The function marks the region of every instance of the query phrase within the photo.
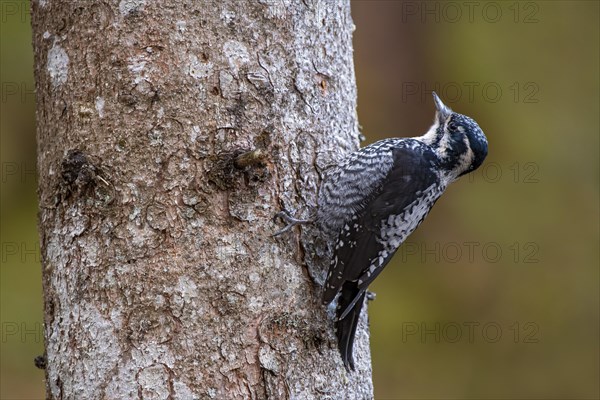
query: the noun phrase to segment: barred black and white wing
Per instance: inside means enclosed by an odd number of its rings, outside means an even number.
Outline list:
[[[385,182],[386,175],[393,167],[393,151],[399,139],[385,139],[372,144],[353,153],[345,159],[343,163],[328,173],[320,190],[318,204],[318,221],[321,228],[326,234],[336,236],[345,223],[363,209]]]
[[[333,257],[323,295],[323,303],[330,304],[340,292],[337,312],[338,320],[336,324],[339,348],[346,368],[353,368],[352,348],[356,329],[367,287],[376,278],[405,239],[419,224],[425,217],[443,190],[437,170],[437,156],[425,145],[411,139],[397,139],[389,149],[392,159],[391,166],[382,178],[372,172],[364,179],[363,185],[369,186],[371,190],[364,189],[362,201],[358,199],[352,203],[357,207],[339,228]],[[360,198],[357,192],[361,188],[353,188],[352,194]]]

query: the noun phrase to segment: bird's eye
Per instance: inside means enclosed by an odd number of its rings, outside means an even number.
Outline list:
[[[456,132],[458,129],[458,125],[454,122],[450,122],[448,125],[448,127],[449,131],[454,132]]]

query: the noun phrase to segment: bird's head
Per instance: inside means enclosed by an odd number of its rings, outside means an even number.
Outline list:
[[[420,139],[433,148],[441,159],[443,167],[455,178],[475,170],[482,164],[487,155],[488,149],[487,139],[480,127],[474,120],[464,115],[453,112],[449,107],[444,104],[434,91],[433,93],[434,102],[437,110],[434,122],[430,130]]]

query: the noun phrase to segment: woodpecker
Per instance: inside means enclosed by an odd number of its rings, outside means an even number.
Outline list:
[[[487,154],[488,146],[486,137],[476,122],[467,116],[453,112],[434,92],[433,97],[437,112],[432,127],[422,136],[410,138],[393,138],[381,140],[352,153],[328,173],[321,186],[314,221],[326,237],[331,238],[332,256],[322,298],[324,305],[329,305],[337,298],[336,319],[336,332],[341,358],[347,370],[354,370],[353,344],[357,326],[368,286],[378,276],[407,237],[416,229],[451,182],[466,174],[475,170],[482,164]],[[290,224],[278,233],[283,233],[295,225],[310,221],[293,219],[284,213],[278,213]]]

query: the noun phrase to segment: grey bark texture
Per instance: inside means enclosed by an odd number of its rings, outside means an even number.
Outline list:
[[[48,399],[265,399],[364,399],[373,397],[366,313],[359,329],[355,351],[357,372],[346,373],[338,353],[330,312],[320,305],[321,289],[310,277],[320,280],[328,262],[327,240],[311,225],[274,239],[271,234],[283,225],[272,221],[273,215],[284,208],[299,217],[309,217],[326,167],[358,147],[355,82],[351,41],[353,28],[349,1],[214,1],[165,2],[137,0],[85,2],[39,0],[31,2],[37,98],[37,126],[41,243],[42,247]]]

